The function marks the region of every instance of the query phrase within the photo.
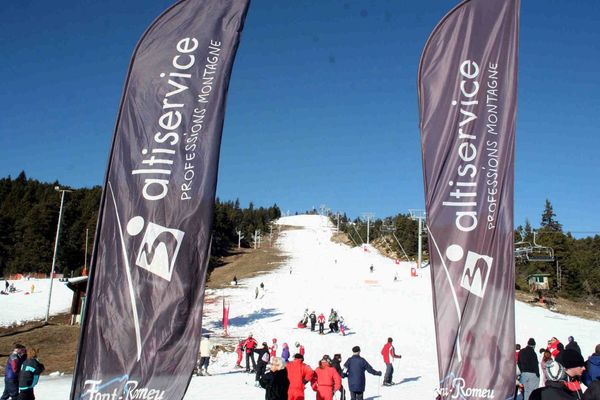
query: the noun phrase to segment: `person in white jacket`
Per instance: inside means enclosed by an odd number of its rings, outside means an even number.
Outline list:
[[[205,334],[201,340],[200,347],[200,360],[198,368],[198,375],[211,375],[208,371],[208,367],[211,355],[210,352],[213,346],[209,335]]]

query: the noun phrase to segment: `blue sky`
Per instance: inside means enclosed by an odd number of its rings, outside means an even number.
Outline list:
[[[284,212],[303,211],[322,204],[356,217],[367,210],[380,217],[423,207],[423,197],[416,86],[417,68],[423,45],[437,21],[459,1],[434,0],[408,1],[278,1],[256,0],[251,4],[231,80],[222,146],[217,195],[223,199],[239,198],[243,205],[251,201],[258,205],[279,204]],[[0,16],[2,94],[0,98],[0,176],[15,175],[24,169],[31,178],[79,187],[101,185],[125,75],[134,46],[149,23],[173,2],[164,0],[40,1],[7,2]],[[546,197],[550,199],[564,229],[577,232],[600,231],[599,201],[600,143],[600,26],[600,1],[524,0],[522,5],[516,167],[515,224],[523,223],[526,217],[537,227]]]

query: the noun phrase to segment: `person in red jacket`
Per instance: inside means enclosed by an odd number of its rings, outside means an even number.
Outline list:
[[[245,349],[246,357],[246,372],[254,373],[256,370],[256,362],[254,356],[254,350],[257,346],[257,341],[253,337],[251,332],[248,337],[244,342],[243,348]],[[252,366],[252,370],[249,366],[251,360]]]
[[[553,358],[556,358],[557,356],[560,352],[559,345],[561,344],[559,340],[555,337],[552,337],[548,342],[547,350],[550,351]]]
[[[236,367],[238,368],[242,368],[241,364],[243,356],[243,352],[244,340],[240,340],[237,346],[236,350],[237,356]]]
[[[386,371],[384,376],[383,385],[385,386],[389,386],[393,385],[392,380],[394,370],[393,367],[393,362],[395,358],[397,359],[401,358],[401,355],[396,355],[395,350],[392,344],[393,340],[390,336],[387,341],[387,342],[383,347],[381,351],[383,358],[384,362],[386,365]]]
[[[277,339],[275,338],[272,339],[272,344],[269,348],[269,352],[271,357],[276,357],[277,350],[278,348]]]
[[[298,353],[304,357],[305,353],[305,349],[303,345],[301,345],[298,341],[297,343],[296,341],[295,346],[298,350]]]
[[[288,374],[289,383],[288,396],[288,400],[304,400],[305,398],[304,394],[305,384],[312,381],[314,371],[302,361],[304,360],[303,356],[299,354],[294,354],[294,360],[286,365],[286,367]]]
[[[327,359],[323,358],[319,363],[319,367],[315,369],[311,383],[312,388],[316,393],[316,400],[333,400],[333,394],[341,388],[341,378],[337,371],[332,367]]]
[[[317,321],[319,325],[319,334],[324,335],[324,331],[325,317],[323,313],[322,313],[318,316]]]

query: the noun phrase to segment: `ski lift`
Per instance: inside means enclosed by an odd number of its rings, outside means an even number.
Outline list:
[[[537,232],[533,230],[533,245],[529,242],[523,241],[515,243],[514,256],[518,259],[527,262],[555,262],[554,252],[553,248],[546,246],[541,246],[536,243],[536,238]]]
[[[394,232],[396,229],[396,227],[392,219],[388,217],[383,220],[380,229],[380,231],[387,233]]]

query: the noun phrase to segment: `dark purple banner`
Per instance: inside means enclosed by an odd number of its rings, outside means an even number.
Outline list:
[[[438,391],[440,399],[513,399],[515,387],[515,365],[513,227],[514,155],[518,50],[519,0],[465,0],[446,15],[433,31],[424,49],[420,64],[418,81],[422,148],[429,248],[440,382]]]
[[[135,49],[129,70],[116,126],[101,204],[84,316],[71,395],[71,399],[182,399],[187,389],[196,360],[200,337],[203,300],[210,245],[212,221],[225,102],[232,66],[248,6],[248,0],[185,0],[177,3],[161,15],[146,31]]]

